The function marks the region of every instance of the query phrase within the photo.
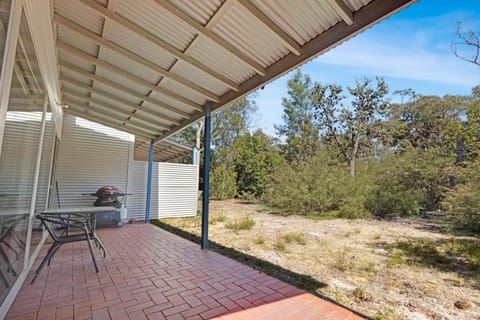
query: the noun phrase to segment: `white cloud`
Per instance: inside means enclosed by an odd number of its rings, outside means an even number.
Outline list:
[[[450,44],[454,37],[456,22],[462,16],[467,15],[460,12],[451,12],[447,15],[420,19],[386,21],[378,25],[319,57],[316,61],[319,65],[324,64],[349,68],[356,73],[362,73],[368,75],[379,75],[401,79],[426,81],[472,87],[480,83],[480,69],[455,57],[450,48]],[[469,23],[474,24],[478,22],[470,19]]]

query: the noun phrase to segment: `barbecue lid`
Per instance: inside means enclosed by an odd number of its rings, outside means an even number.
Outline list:
[[[97,195],[113,195],[120,194],[121,192],[117,187],[113,186],[102,186],[104,187],[100,187],[96,192]]]

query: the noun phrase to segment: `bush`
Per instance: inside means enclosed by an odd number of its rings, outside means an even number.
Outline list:
[[[221,200],[233,198],[237,192],[236,179],[236,175],[235,171],[228,170],[226,164],[220,164],[211,172],[211,196],[212,198]]]
[[[459,183],[455,188],[449,191],[443,203],[444,208],[446,209],[449,215],[453,220],[457,228],[471,232],[480,233],[480,191],[479,187],[480,183],[480,161],[479,160],[468,164],[464,167],[458,168],[456,173]]]
[[[375,172],[372,174],[375,178],[373,190],[368,194],[365,203],[366,209],[375,215],[382,217],[393,216],[402,216],[417,215],[424,210],[437,209],[442,198],[444,188],[449,182],[445,171],[446,163],[452,160],[443,156],[436,150],[431,150],[427,152],[409,149],[399,151],[397,154],[390,154],[379,160],[373,168]]]
[[[363,208],[362,202],[355,199],[363,197],[362,193],[367,189],[363,186],[359,187],[362,180],[360,172],[355,178],[349,177],[348,168],[342,163],[338,163],[334,156],[328,155],[326,151],[322,151],[315,157],[305,162],[295,166],[289,165],[285,165],[275,172],[273,176],[273,181],[267,193],[266,200],[268,204],[287,213],[306,214],[306,215],[322,213],[328,213],[339,210],[343,206],[354,203],[359,204]]]

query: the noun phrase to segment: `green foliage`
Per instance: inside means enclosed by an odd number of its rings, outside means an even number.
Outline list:
[[[222,163],[215,167],[212,171],[210,177],[211,181],[211,197],[215,199],[228,199],[232,198],[236,195],[237,191],[236,178],[236,172],[228,169],[226,164]]]
[[[271,176],[274,170],[281,165],[284,161],[275,148],[272,139],[265,134],[260,129],[252,134],[247,134],[240,137],[236,140],[231,151],[237,155],[234,161],[234,166],[237,177],[237,186],[240,195],[251,195],[260,199],[263,196],[271,179]]]
[[[354,176],[356,172],[356,160],[360,154],[371,154],[372,144],[375,130],[382,117],[390,106],[386,96],[388,93],[388,87],[383,79],[376,77],[376,86],[372,86],[372,81],[366,78],[356,81],[356,86],[353,88],[347,88],[352,99],[351,107],[347,108],[343,105],[345,97],[341,86],[331,84],[325,85],[316,84],[312,94],[315,112],[315,115],[321,127],[325,129],[325,137],[333,142],[339,149],[344,159],[349,165],[350,174]]]
[[[443,202],[443,206],[447,211],[449,215],[453,220],[457,228],[473,232],[480,234],[480,160],[475,161],[470,163],[466,163],[464,167],[459,167],[455,168],[455,174],[458,176],[459,182],[454,189],[449,190],[447,196]]]
[[[381,159],[372,164],[372,174],[375,178],[373,182],[373,186],[371,191],[366,198],[365,205],[366,209],[375,215],[382,217],[391,216],[403,216],[418,215],[423,210],[431,210],[436,208],[439,204],[442,198],[443,190],[449,183],[448,177],[446,173],[443,169],[452,159],[444,156],[436,150],[430,150],[426,152],[410,148],[408,148],[395,154],[388,154]]]
[[[297,165],[285,164],[276,171],[273,176],[273,181],[266,197],[267,202],[272,206],[288,213],[305,214],[315,214],[322,213],[329,214],[333,211],[338,211],[346,217],[364,217],[370,215],[363,209],[362,200],[369,189],[368,178],[364,173],[363,167],[359,176],[354,178],[350,176],[344,164],[338,162],[326,149],[322,149],[317,156]]]
[[[252,217],[248,216],[244,216],[244,217],[237,219],[234,220],[225,224],[226,228],[230,229],[237,233],[242,230],[250,230],[254,227],[256,223],[254,219]]]
[[[285,137],[286,144],[282,148],[283,154],[289,163],[296,163],[304,161],[315,155],[319,147],[319,127],[314,121],[314,112],[311,98],[312,82],[308,74],[303,74],[298,69],[293,76],[288,82],[288,96],[282,99],[282,104],[284,113],[282,114],[283,124],[274,126],[279,137]]]

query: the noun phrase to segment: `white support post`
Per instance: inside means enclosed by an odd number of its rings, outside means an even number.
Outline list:
[[[30,208],[29,213],[27,235],[25,250],[24,262],[24,266],[27,267],[29,263],[30,255],[30,247],[33,221],[35,210],[36,199],[37,195],[38,185],[42,155],[44,136],[46,125],[46,115],[48,104],[48,96],[49,95],[45,94],[44,99],[42,110],[42,119],[40,132],[37,150],[37,155],[35,164],[34,175]]]
[[[7,113],[14,67],[17,43],[18,43],[18,38],[22,13],[23,0],[13,0],[11,4],[10,13],[5,46],[4,56],[0,78],[0,157],[2,148],[6,117]]]

